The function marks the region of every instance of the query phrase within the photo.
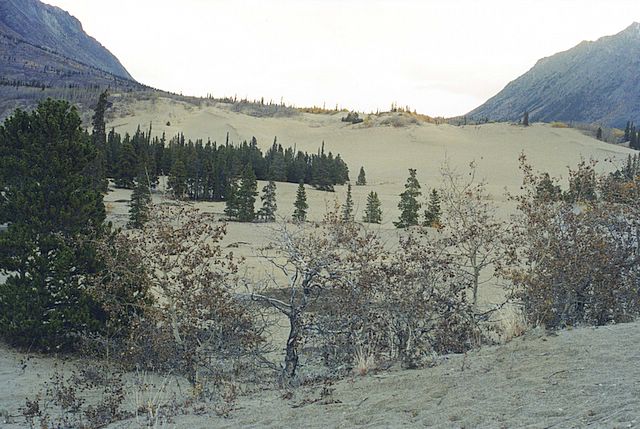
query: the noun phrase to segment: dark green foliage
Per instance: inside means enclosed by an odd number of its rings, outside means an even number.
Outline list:
[[[382,219],[381,203],[376,192],[371,191],[367,198],[367,203],[363,219],[363,222],[368,223],[374,223],[378,224],[381,223]]]
[[[522,125],[526,127],[529,126],[529,112],[525,110],[522,121]]]
[[[180,199],[184,198],[187,191],[187,178],[186,169],[184,163],[180,158],[174,164],[169,175],[167,185],[172,191],[173,198]]]
[[[76,110],[66,102],[46,100],[32,114],[17,110],[0,128],[0,180],[3,198],[0,204],[0,224],[8,224],[7,229],[0,234],[0,270],[9,275],[6,284],[0,286],[0,332],[12,344],[43,349],[70,349],[74,347],[77,335],[85,331],[94,332],[102,327],[107,317],[97,303],[84,292],[87,280],[99,267],[94,248],[86,238],[99,235],[106,215],[101,192],[95,186],[90,169],[96,159],[96,152],[87,133],[81,127],[81,121]]]
[[[307,201],[305,188],[304,183],[300,182],[296,195],[296,199],[294,203],[295,210],[292,217],[294,221],[300,222],[304,222],[306,219],[308,206]]]
[[[324,145],[318,154],[310,154],[289,148],[285,150],[276,140],[264,155],[259,148],[255,137],[238,145],[233,145],[227,135],[227,143],[218,146],[215,142],[198,140],[194,142],[185,140],[184,135],[180,134],[166,141],[165,136],[151,138],[151,127],[147,133],[138,129],[132,137],[127,134],[122,137],[113,130],[107,135],[106,153],[107,175],[114,178],[117,186],[133,189],[135,176],[139,169],[145,169],[150,179],[151,187],[157,186],[159,175],[172,175],[179,172],[177,184],[180,198],[202,201],[226,201],[230,181],[240,176],[245,166],[250,166],[258,180],[284,181],[294,183],[304,182],[322,190],[332,191],[335,184],[342,185],[349,181],[349,169],[340,156],[324,152]],[[176,167],[179,161],[183,164]]]
[[[436,189],[433,189],[430,195],[428,205],[426,210],[424,214],[425,220],[424,225],[431,227],[436,227],[440,224],[441,210],[441,201],[440,196]]]
[[[93,128],[92,135],[92,141],[94,146],[97,151],[93,169],[93,176],[94,186],[103,193],[107,191],[108,185],[106,171],[106,143],[107,139],[105,125],[105,113],[108,106],[108,91],[104,91],[100,96],[92,118],[92,124]]]
[[[342,221],[353,221],[354,216],[353,212],[354,208],[354,204],[352,196],[352,187],[350,183],[348,185],[346,198],[342,213]]]
[[[230,219],[237,219],[239,210],[238,203],[237,192],[238,194],[238,183],[234,180],[229,183],[226,191],[225,208],[224,212],[226,216]]]
[[[148,221],[151,202],[151,193],[149,187],[149,181],[145,172],[141,172],[136,179],[136,183],[131,198],[129,214],[129,221],[128,226],[132,228],[141,228]]]
[[[393,223],[398,228],[405,228],[411,226],[418,225],[419,221],[419,211],[422,205],[418,202],[418,198],[421,196],[420,185],[416,177],[416,169],[409,169],[409,177],[405,185],[405,191],[399,195],[401,198],[398,207],[401,213],[398,221]]]
[[[596,139],[598,140],[602,140],[603,138],[603,131],[601,127],[598,127],[597,131],[596,132]]]
[[[259,211],[257,216],[261,221],[271,222],[275,221],[275,214],[277,210],[276,197],[276,183],[273,181],[269,181],[267,185],[262,189],[263,194],[261,197],[262,207]]]
[[[248,164],[244,169],[239,188],[236,194],[237,206],[238,210],[237,215],[237,220],[241,222],[252,222],[255,218],[255,202],[257,194],[257,180],[252,168]]]
[[[356,186],[364,186],[367,184],[365,172],[364,167],[361,167],[359,173],[356,183]]]
[[[128,189],[132,189],[134,185],[134,181],[139,167],[138,158],[133,145],[128,134],[127,134],[120,150],[118,154],[115,181],[116,187]]]

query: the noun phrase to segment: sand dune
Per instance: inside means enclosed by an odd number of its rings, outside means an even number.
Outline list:
[[[211,414],[178,416],[165,427],[393,427],[398,426],[445,427],[630,427],[638,425],[640,388],[638,384],[638,323],[611,327],[566,331],[550,338],[537,331],[503,346],[486,348],[461,356],[445,356],[438,367],[416,371],[393,371],[340,381],[328,388],[329,395],[320,398],[321,386],[302,388],[290,399],[283,399],[280,391],[259,392],[240,397],[229,420]],[[134,114],[114,119],[107,125],[121,132],[134,132],[138,125],[146,129],[152,121],[154,133],[170,136],[182,131],[187,138],[223,141],[227,132],[235,143],[255,136],[265,151],[276,135],[280,144],[315,153],[324,140],[326,150],[339,153],[349,165],[353,182],[361,165],[366,169],[368,186],[352,188],[358,218],[363,212],[368,191],[375,190],[382,200],[384,223],[376,227],[391,244],[400,233],[391,223],[398,218],[397,204],[410,168],[416,168],[425,196],[429,188],[441,186],[439,169],[445,160],[461,172],[466,172],[468,164],[474,160],[503,216],[514,211],[504,196],[505,190],[517,193],[521,181],[517,157],[524,152],[535,168],[566,178],[568,165],[574,166],[582,158],[599,160],[599,170],[612,170],[633,151],[623,147],[602,143],[575,130],[554,128],[546,124],[534,124],[527,128],[502,123],[460,127],[422,123],[398,127],[348,125],[340,121],[341,114],[326,115],[302,114],[289,118],[258,118],[230,111],[225,104],[197,107],[167,98],[135,103],[129,110]],[[52,374],[55,358],[34,358],[24,371],[20,355],[0,346],[0,385],[9,387],[0,390],[0,412],[15,416],[27,396],[36,394],[40,384]],[[271,224],[230,224],[224,244],[249,259],[249,266],[258,266],[255,256],[257,247],[272,239]],[[319,219],[335,201],[343,202],[347,187],[337,187],[334,194],[307,189],[311,219]],[[112,190],[106,198],[110,219],[121,225],[126,222],[130,191]],[[278,214],[286,218],[292,215],[296,184],[278,183]],[[197,203],[199,208],[223,215],[223,203]],[[111,427],[137,427],[135,422],[124,422]],[[21,427],[14,418],[6,427]],[[163,193],[157,192],[153,198],[160,202]]]

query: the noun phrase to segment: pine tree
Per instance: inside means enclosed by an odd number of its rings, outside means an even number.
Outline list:
[[[523,116],[522,125],[526,127],[529,126],[529,112],[527,111],[525,111]]]
[[[368,223],[374,223],[378,224],[381,223],[382,219],[381,203],[376,192],[371,191],[367,198],[367,203],[363,219],[363,222]]]
[[[306,219],[308,206],[307,201],[305,188],[303,182],[301,181],[298,187],[294,204],[295,209],[293,215],[293,220],[297,222],[304,222]]]
[[[149,181],[146,172],[143,171],[138,175],[134,189],[131,197],[128,226],[131,228],[142,228],[149,218],[149,212],[151,204],[151,194],[149,186]]]
[[[602,140],[603,138],[603,131],[601,127],[598,127],[596,134],[596,139],[598,140]]]
[[[393,224],[398,228],[404,228],[415,225],[418,225],[419,211],[422,205],[418,202],[418,198],[421,196],[420,185],[416,177],[416,169],[409,169],[409,177],[405,185],[405,191],[399,195],[401,198],[398,207],[401,213],[398,221]]]
[[[92,118],[92,124],[93,128],[92,135],[92,140],[93,144],[96,149],[96,157],[94,163],[92,174],[93,174],[94,186],[102,192],[106,193],[108,188],[108,184],[106,172],[106,143],[107,141],[105,121],[105,113],[108,106],[108,91],[105,90],[100,96]]]
[[[627,121],[624,133],[624,141],[626,142],[630,140],[630,134],[631,122],[629,121]]]
[[[182,159],[177,159],[173,165],[167,181],[167,185],[172,192],[173,197],[177,199],[181,199],[185,197],[187,190],[187,174],[185,165]]]
[[[356,183],[356,186],[364,186],[367,184],[366,179],[364,167],[361,167],[360,170]]]
[[[440,196],[436,189],[433,189],[430,196],[427,208],[424,214],[425,220],[424,225],[430,227],[437,227],[440,223],[441,211],[440,200]]]
[[[262,221],[272,222],[276,220],[275,215],[277,210],[276,195],[276,185],[274,181],[269,181],[267,185],[262,189],[263,194],[261,197],[262,204],[262,208],[258,211],[258,216]]]
[[[18,110],[0,126],[0,223],[8,226],[0,235],[0,271],[8,274],[6,281],[0,285],[0,335],[14,345],[44,349],[64,350],[73,348],[82,332],[95,333],[105,326],[100,318],[104,314],[94,299],[85,293],[89,276],[93,273],[97,264],[93,238],[99,238],[102,233],[105,214],[102,194],[95,186],[90,169],[94,164],[96,152],[88,134],[81,128],[81,120],[76,110],[65,101],[54,101],[48,98],[31,113]]]
[[[238,221],[243,222],[252,222],[255,218],[255,202],[257,194],[257,182],[255,174],[252,167],[248,164],[244,168],[236,198],[238,210],[237,217]]]
[[[352,187],[350,183],[348,185],[346,198],[345,203],[343,207],[342,220],[346,222],[353,221],[354,216],[353,215],[354,204],[352,196]]]
[[[119,153],[118,165],[117,163],[115,182],[116,187],[128,189],[133,189],[135,176],[139,166],[137,155],[128,135],[125,135],[125,139]]]
[[[228,185],[227,189],[225,192],[225,208],[224,212],[227,217],[234,220],[238,218],[239,208],[237,195],[238,191],[238,184],[236,180],[232,180]]]

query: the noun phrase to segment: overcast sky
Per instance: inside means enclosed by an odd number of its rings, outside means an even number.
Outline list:
[[[188,95],[234,96],[279,101],[300,106],[320,105],[348,107],[366,111],[388,110],[392,102],[432,115],[452,116],[465,113],[483,102],[534,65],[538,59],[572,47],[583,40],[592,40],[621,31],[634,21],[640,21],[640,1],[632,0],[334,0],[44,0],[68,11],[82,22],[85,30],[115,54],[135,79],[151,86]]]

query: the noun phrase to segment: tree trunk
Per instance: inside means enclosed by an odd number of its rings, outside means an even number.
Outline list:
[[[293,312],[289,315],[290,329],[286,347],[285,366],[283,373],[283,379],[290,380],[295,377],[299,359],[298,352],[298,347],[300,340],[301,331],[300,314]]]

